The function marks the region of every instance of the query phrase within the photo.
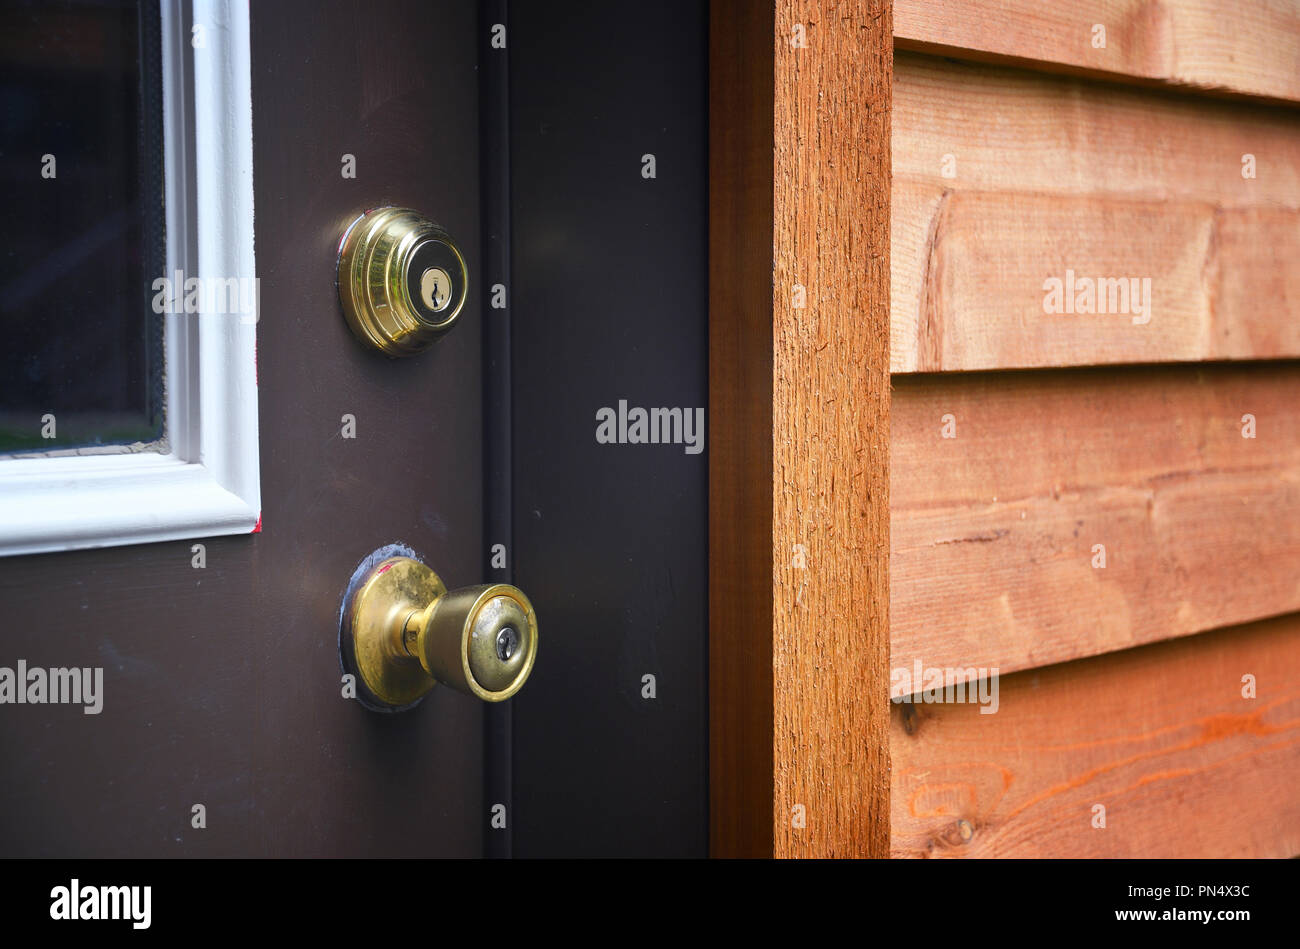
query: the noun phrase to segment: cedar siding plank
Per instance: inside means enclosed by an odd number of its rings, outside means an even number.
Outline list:
[[[1300,854],[1300,797],[1294,786],[1300,770],[1300,617],[1294,615],[1001,678],[995,714],[981,714],[978,704],[896,704],[892,716],[892,854],[897,857],[1290,857]],[[1244,676],[1254,676],[1255,698],[1246,698]],[[1097,827],[1097,805],[1104,807],[1105,827]]]
[[[1040,69],[1057,69],[1117,79],[1164,84],[1189,90],[1294,101],[1300,100],[1300,4],[1287,0],[1172,0],[1159,3],[1139,0],[895,0],[894,35],[899,48],[952,56],[1001,60]],[[1096,25],[1105,27],[1104,45]]]
[[[1280,363],[913,376],[895,379],[892,418],[891,636],[893,665],[996,666],[1006,673],[1300,610],[1300,366]],[[1242,436],[1246,414],[1254,417],[1255,438]],[[1104,545],[1105,567],[1094,567],[1095,545]],[[955,437],[943,438],[945,416],[950,416]]]
[[[1299,357],[1300,351],[1300,211],[1287,209],[1222,209],[1203,202],[958,191],[942,193],[896,181],[894,215],[900,236],[894,238],[893,319],[897,335],[893,356],[896,372],[960,370]]]
[[[1300,119],[1276,107],[1195,100],[1024,72],[900,56],[896,64],[892,211],[891,370],[896,373],[1058,366],[1300,357],[1300,267]],[[1077,300],[1087,312],[1061,312],[1048,295],[1052,278],[1065,284],[1070,275],[1140,288],[1150,279],[1149,311],[1143,315],[1117,296]],[[1242,177],[1242,155],[1254,155],[1256,178]]]

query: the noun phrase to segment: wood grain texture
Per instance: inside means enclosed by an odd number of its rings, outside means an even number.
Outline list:
[[[847,3],[782,0],[758,13],[744,3],[717,3],[712,7],[711,258],[711,644],[710,655],[712,846],[717,855],[771,853],[778,857],[888,855],[888,439],[889,121],[892,51],[888,0]],[[806,306],[795,306],[794,285],[806,287]],[[799,25],[807,45],[791,44]]]
[[[1254,103],[1217,101],[978,64],[956,62],[900,52],[895,61],[893,172],[899,176],[954,189],[1127,197],[1142,200],[1191,199],[1235,207],[1295,207],[1300,190],[1299,121],[1296,109]],[[1246,152],[1257,156],[1258,174],[1253,180],[1241,177],[1242,157]],[[942,154],[951,152],[957,161],[955,177],[943,177]]]
[[[1292,263],[1300,253],[1300,124],[1292,112],[1274,107],[1198,100],[995,68],[900,55],[896,63],[891,301],[891,368],[895,373],[1094,364],[1300,357],[1300,276]],[[1080,277],[1151,278],[1150,318],[1136,325],[1126,314],[1045,312],[1045,280],[1066,278],[1068,269]],[[1256,178],[1242,178],[1245,154],[1254,155]]]
[[[894,666],[998,667],[1006,673],[1300,610],[1300,365],[1263,363],[1247,366],[1172,367],[915,377],[895,381],[892,426],[892,653]],[[942,438],[943,416],[953,415],[956,438]],[[1246,413],[1255,416],[1255,438],[1241,437]],[[1093,567],[1097,543],[1105,546],[1105,568]]]
[[[774,502],[773,637],[776,854],[784,856],[885,856],[888,839],[888,702],[889,404],[888,338],[891,37],[889,0],[847,3],[782,0],[777,7],[774,280]],[[793,310],[791,289],[797,283],[807,288],[806,308]],[[807,27],[808,48],[791,47],[795,23]],[[807,828],[792,827],[791,810],[805,805]],[[791,565],[796,544],[806,550],[806,569]]]
[[[1294,787],[1300,768],[1300,618],[1294,615],[1000,679],[996,714],[983,714],[972,704],[895,704],[892,719],[892,854],[901,857],[1290,857],[1300,854],[1300,798]],[[1255,698],[1243,697],[1243,676],[1255,676]],[[1104,805],[1106,827],[1093,827],[1094,805]]]
[[[993,60],[1118,79],[1166,84],[1199,91],[1264,97],[1280,100],[1300,100],[1300,4],[1286,0],[1104,0],[897,0],[893,28],[899,48]],[[1093,47],[1095,24],[1105,25],[1105,48]]]
[[[894,284],[901,290],[894,353],[899,372],[1300,357],[1300,269],[1300,209],[1223,209],[1208,203],[959,191],[941,192],[900,181],[895,190],[895,214],[912,218],[900,230],[913,235],[928,227],[929,240],[906,248],[924,253],[924,260],[900,252]],[[1071,300],[1049,297],[1054,286]]]

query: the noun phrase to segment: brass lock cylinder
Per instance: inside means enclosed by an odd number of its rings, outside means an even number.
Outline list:
[[[531,605],[518,589],[503,583],[462,588],[444,594],[425,610],[408,617],[405,629],[408,654],[413,655],[436,680],[488,701],[499,701],[512,695],[522,686],[536,653],[536,622]]]
[[[354,334],[365,344],[390,356],[407,356],[423,351],[454,325],[464,308],[469,282],[467,265],[457,244],[441,226],[410,209],[389,207],[368,210],[351,223],[340,240],[337,268],[338,291],[344,315]]]
[[[489,702],[503,701],[516,693],[528,678],[536,659],[538,635],[536,613],[521,590],[508,584],[477,585],[448,591],[431,568],[411,557],[394,556],[374,565],[345,599],[340,633],[345,669],[358,675],[359,693],[370,707],[393,710],[417,703],[437,682]]]

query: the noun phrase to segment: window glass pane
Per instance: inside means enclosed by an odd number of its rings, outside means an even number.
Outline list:
[[[162,317],[151,310],[153,280],[165,274],[161,58],[158,3],[111,0],[0,0],[0,186],[9,226],[0,268],[0,452],[52,451],[102,444],[158,448],[162,432]]]

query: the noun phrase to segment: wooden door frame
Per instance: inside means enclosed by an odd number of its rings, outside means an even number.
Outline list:
[[[773,0],[714,0],[710,13],[710,374],[709,550],[710,853],[715,856],[887,856],[889,847],[889,464],[890,119],[893,53],[891,0]]]

